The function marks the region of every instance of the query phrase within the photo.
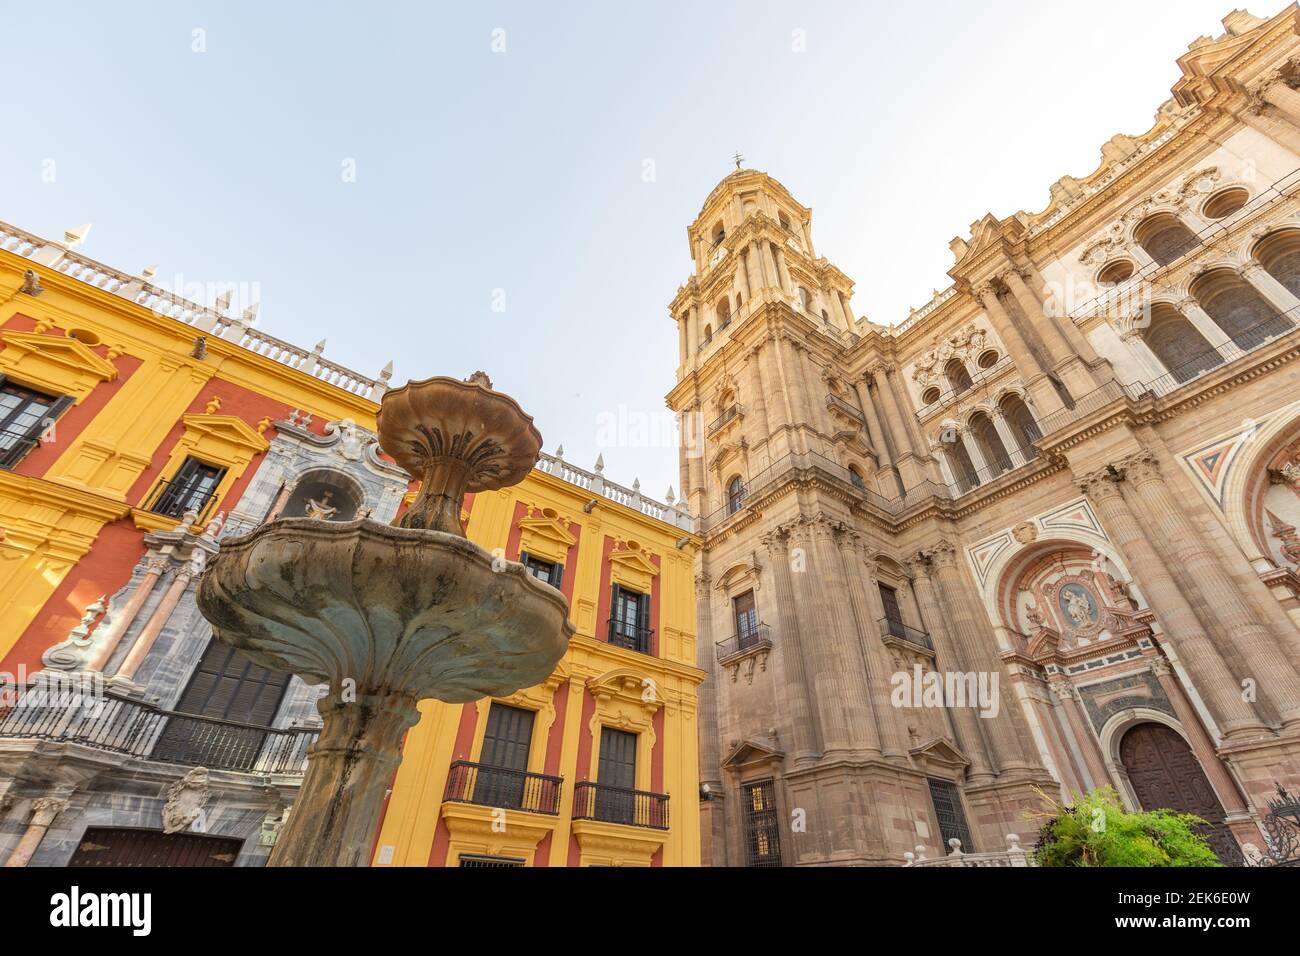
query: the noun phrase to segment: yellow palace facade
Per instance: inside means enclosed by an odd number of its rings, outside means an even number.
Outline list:
[[[194,601],[198,580],[223,540],[279,516],[391,520],[414,494],[411,484],[377,446],[373,421],[391,373],[369,377],[255,328],[256,310],[195,303],[83,255],[77,232],[53,242],[0,222],[0,737],[0,865],[257,865],[264,862],[291,807],[320,723],[314,706],[321,689],[257,667],[213,638]],[[460,706],[425,701],[421,722],[408,735],[373,852],[374,865],[441,866],[698,865],[700,859],[696,641],[693,565],[698,544],[682,502],[658,502],[553,455],[543,454],[529,478],[515,488],[466,497],[463,516],[470,539],[557,587],[568,597],[577,634],[551,679],[510,698]],[[13,706],[52,675],[92,689],[105,705],[89,717],[59,699],[36,706]],[[199,827],[177,810],[187,804],[204,808]]]

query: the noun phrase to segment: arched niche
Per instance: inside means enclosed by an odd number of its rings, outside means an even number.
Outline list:
[[[317,517],[323,520],[340,521],[353,520],[362,509],[365,499],[364,489],[356,479],[339,470],[327,468],[316,468],[303,473],[294,484],[278,517]]]

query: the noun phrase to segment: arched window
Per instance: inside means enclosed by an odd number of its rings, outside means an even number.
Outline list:
[[[796,291],[797,300],[800,307],[805,312],[811,311],[811,295],[805,287],[799,286]]]
[[[978,367],[982,370],[987,370],[993,368],[997,363],[1001,356],[995,349],[987,349],[979,355],[977,362]]]
[[[1153,260],[1160,265],[1166,265],[1178,259],[1198,244],[1198,238],[1176,217],[1170,213],[1160,213],[1150,217],[1142,222],[1135,231],[1136,240]]]
[[[727,511],[729,515],[734,514],[744,507],[746,493],[743,481],[740,476],[734,476],[728,484],[727,491]]]
[[[1289,229],[1268,235],[1255,249],[1255,257],[1271,276],[1295,295],[1300,296],[1300,230]]]
[[[1143,340],[1177,382],[1185,382],[1221,364],[1223,359],[1184,315],[1168,303],[1156,303],[1152,305],[1150,325],[1141,333]]]
[[[977,472],[960,435],[955,435],[953,442],[944,445],[950,468],[956,482],[958,493],[964,493],[979,485],[980,481]]]
[[[721,222],[717,222],[712,231],[712,244],[715,248],[724,240],[726,235],[724,226]]]
[[[961,394],[972,387],[972,379],[962,360],[952,358],[945,367],[945,376],[954,394]]]
[[[848,467],[850,481],[855,488],[866,491],[866,486],[863,477],[855,466]]]
[[[829,325],[830,323],[830,318],[828,313],[824,308],[821,312],[821,316],[824,324]]]
[[[731,311],[729,299],[724,296],[717,304],[715,308],[715,316],[717,320],[719,331],[730,323]]]
[[[1018,395],[1010,394],[1003,397],[999,403],[999,408],[1017,443],[1020,451],[1027,461],[1037,457],[1038,451],[1033,443],[1042,437],[1033,415],[1022,399]]]
[[[990,476],[995,476],[1011,469],[1012,463],[991,419],[982,412],[978,412],[969,419],[969,430],[977,443],[990,471]]]
[[[1249,350],[1274,337],[1289,331],[1292,327],[1251,285],[1230,269],[1222,268],[1203,274],[1192,284],[1191,292],[1203,309],[1240,349]]]
[[[1229,187],[1213,195],[1204,205],[1202,211],[1205,218],[1210,219],[1220,219],[1228,217],[1245,206],[1249,197],[1246,189],[1241,187]]]
[[[709,344],[713,336],[713,330],[711,325],[706,324],[703,330],[703,335],[701,339],[700,346],[701,349]]]
[[[931,386],[922,393],[922,403],[927,406],[938,402],[941,396],[941,390],[936,386]]]

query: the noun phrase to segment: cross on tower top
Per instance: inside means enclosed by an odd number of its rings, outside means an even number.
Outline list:
[[[744,157],[738,150],[733,157],[737,170],[740,170]]]

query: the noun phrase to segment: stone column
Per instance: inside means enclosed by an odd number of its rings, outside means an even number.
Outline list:
[[[1268,83],[1259,90],[1259,95],[1264,101],[1273,106],[1293,125],[1300,126],[1300,93],[1294,90],[1285,82],[1279,79]]]
[[[875,622],[869,619],[869,609],[861,571],[858,536],[852,529],[841,526],[831,528],[839,555],[838,574],[844,580],[852,616],[841,636],[844,642],[841,652],[846,694],[846,702],[854,747],[876,757],[882,753],[882,737],[886,715],[877,713],[875,703],[886,708],[889,691],[887,672],[882,673],[878,662],[867,653],[867,641],[877,643]]]
[[[1241,275],[1256,291],[1293,325],[1300,319],[1300,300],[1284,285],[1272,276],[1258,260],[1251,259],[1241,269]]]
[[[1165,638],[1177,650],[1220,730],[1225,736],[1262,734],[1266,729],[1253,709],[1242,700],[1240,687],[1216,647],[1140,526],[1120,491],[1121,473],[1107,468],[1082,477],[1077,484],[1094,506],[1109,537],[1125,558],[1125,563],[1162,622]]]
[[[758,248],[758,241],[752,241],[747,248],[747,253],[745,257],[745,262],[749,287],[751,291],[751,298],[759,296],[765,284]]]
[[[1136,330],[1131,330],[1124,333],[1119,337],[1148,371],[1152,380],[1160,378],[1170,371],[1149,347],[1140,332]]]
[[[1240,357],[1244,352],[1201,306],[1195,298],[1189,295],[1177,303],[1176,308],[1190,322],[1212,347],[1220,351],[1225,363]]]
[[[902,416],[894,394],[887,380],[887,365],[878,364],[867,370],[867,376],[873,380],[884,407],[885,418],[897,452],[900,457],[906,454],[914,454],[910,434],[902,420]]]
[[[755,393],[748,404],[753,409],[758,435],[756,444],[766,442],[770,434],[770,425],[767,406],[770,386],[764,381],[761,355],[767,340],[761,340],[747,352],[746,359],[750,372],[750,379]]]
[[[32,814],[26,830],[11,852],[4,865],[7,868],[26,867],[43,839],[49,827],[54,821],[69,805],[69,800],[54,798],[38,798],[32,804]]]
[[[725,865],[725,826],[722,802],[724,792],[720,762],[720,742],[718,722],[717,682],[717,665],[714,642],[702,638],[713,633],[711,610],[711,579],[706,573],[695,577],[697,632],[701,637],[697,650],[697,666],[708,674],[697,690],[699,762],[700,784],[708,788],[711,799],[700,803],[701,816],[702,860],[706,865]]]
[[[680,362],[684,367],[688,362],[689,351],[688,338],[688,317],[685,316],[678,319],[679,333],[679,344]]]
[[[881,469],[887,469],[891,467],[888,445],[884,437],[882,426],[875,407],[870,395],[869,386],[866,381],[856,381],[853,385],[865,418],[872,446],[877,455],[878,465]]]
[[[764,262],[764,268],[769,277],[768,285],[781,291],[784,297],[788,296],[788,291],[783,285],[777,258],[777,252],[775,246],[770,240],[765,239],[760,241],[760,246],[765,257]]]
[[[1086,394],[1096,388],[1097,384],[1058,324],[1056,317],[1047,315],[1041,304],[1027,285],[1018,269],[1011,269],[1004,276],[1004,280],[1031,326],[1039,331],[1055,366],[1059,369],[1064,383],[1074,396]]]
[[[929,561],[919,555],[907,564],[912,576],[913,588],[924,624],[935,647],[936,667],[949,668],[965,671],[974,669],[950,632],[947,621],[931,577],[936,571]],[[952,716],[958,738],[957,742],[970,761],[968,775],[970,783],[983,783],[991,781],[994,775],[989,760],[987,743],[981,731],[977,714],[970,708],[957,708]]]
[[[928,450],[907,391],[900,378],[897,366],[891,364],[886,366],[884,370],[887,383],[892,389],[913,453],[922,458],[927,457]]]
[[[1125,473],[1162,543],[1177,566],[1182,568],[1204,598],[1210,614],[1218,625],[1217,635],[1220,641],[1235,646],[1258,684],[1278,708],[1285,725],[1300,725],[1300,675],[1254,610],[1241,595],[1234,582],[1208,549],[1167,486],[1154,454],[1143,452],[1123,461]]]
[[[981,626],[980,619],[986,612],[972,597],[957,561],[956,550],[950,542],[942,541],[925,553],[935,569],[938,588],[943,597],[943,605],[948,611],[954,635],[971,670],[999,674],[999,704],[997,717],[982,720],[999,771],[1030,768],[1025,755],[1034,751],[1023,746],[1022,735],[1023,714],[1018,713],[1019,704],[1014,695],[1003,691],[1001,678],[1005,675],[995,649],[995,640],[987,627]]]
[[[804,767],[813,763],[820,754],[819,738],[810,703],[799,616],[792,579],[789,527],[781,526],[762,536],[761,541],[767,549],[772,562],[779,630],[778,637],[785,674],[786,701],[790,712],[793,736],[793,762],[796,767]],[[808,574],[804,552],[800,573]]]
[[[753,296],[753,291],[749,281],[748,271],[742,254],[743,250],[738,250],[735,254],[736,258],[735,269],[736,280],[739,288],[743,294],[746,303],[749,303]]]
[[[775,245],[775,258],[778,280],[780,284],[782,292],[787,295],[791,294],[792,289],[792,285],[790,276],[785,258],[784,249],[779,245]]]
[[[868,559],[868,549],[860,535],[845,535],[851,542],[852,554],[845,552],[841,543],[841,551],[847,566],[847,575],[850,587],[850,600],[859,621],[859,634],[869,696],[879,734],[880,745],[884,754],[906,755],[909,743],[905,719],[900,710],[892,706],[890,681],[894,668],[888,652],[881,638],[880,621],[885,615],[878,587],[876,564]]]
[[[1044,376],[1044,372],[1025,340],[1000,302],[995,287],[990,283],[984,283],[975,290],[998,336],[1009,352],[1016,367],[1024,379],[1041,417],[1060,411],[1064,406],[1054,387]]]
[[[821,733],[823,755],[846,756],[853,748],[850,732],[847,695],[843,674],[847,661],[842,658],[843,642],[838,635],[841,630],[838,614],[844,607],[829,578],[833,575],[837,557],[832,541],[829,521],[819,518],[802,519],[796,533],[810,560],[806,571],[799,576],[796,586],[800,593],[804,622],[811,620],[812,627],[801,630],[810,687]]]
[[[701,327],[698,303],[690,305],[688,312],[688,350],[693,357],[698,351],[700,346],[700,333]]]
[[[101,636],[97,633],[98,645],[93,655],[86,664],[86,670],[100,672],[108,662],[154,588],[169,562],[164,558],[153,558],[148,561],[144,574],[119,614],[109,622],[108,627],[98,629],[106,632]]]
[[[995,429],[1014,468],[1024,465],[1027,460],[1017,437],[1006,420],[1000,407],[996,407],[990,416]]]
[[[1099,744],[1082,708],[1076,688],[1066,680],[1049,681],[1050,689],[1058,699],[1092,780],[1094,788],[1113,784],[1101,753]]]
[[[799,438],[793,441],[792,451],[804,452],[808,450],[806,429],[813,427],[814,423],[807,409],[805,393],[798,375],[800,364],[797,352],[799,346],[789,337],[783,334],[777,334],[776,345],[783,389],[790,404],[791,422]]]
[[[176,574],[171,584],[114,675],[114,680],[125,681],[133,680],[136,672],[146,657],[197,570],[192,563],[186,563]]]

